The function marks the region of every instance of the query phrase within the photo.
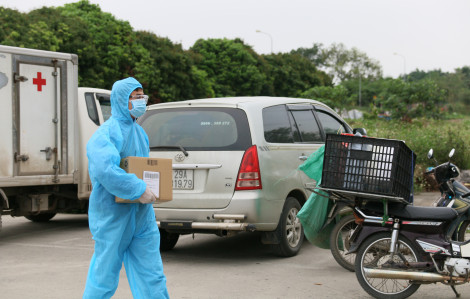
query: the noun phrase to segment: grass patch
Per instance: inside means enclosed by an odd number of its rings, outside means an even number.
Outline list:
[[[426,168],[430,166],[435,166],[434,161],[427,159],[427,154],[430,148],[433,148],[435,157],[440,164],[449,161],[448,154],[453,147],[456,151],[451,161],[461,169],[470,169],[470,160],[466,158],[470,156],[470,117],[464,118],[442,120],[426,119],[425,118],[415,119],[411,122],[405,122],[397,120],[370,119],[352,120],[346,120],[353,128],[365,128],[371,137],[404,140],[408,147],[416,153],[417,157],[417,163],[415,171],[415,190],[420,191],[426,188],[423,177],[423,173]]]

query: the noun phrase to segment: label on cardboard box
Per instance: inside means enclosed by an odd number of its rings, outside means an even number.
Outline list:
[[[155,195],[158,199],[160,196],[160,191],[159,193],[160,187],[160,174],[159,172],[145,171],[143,173],[143,180],[147,185],[149,188]]]
[[[157,198],[157,203],[171,201],[173,192],[172,181],[172,159],[137,157],[128,157],[121,160],[120,167],[128,173],[134,173],[139,178],[143,180],[155,195]],[[123,199],[116,196],[115,201],[119,203],[137,203],[136,200]]]

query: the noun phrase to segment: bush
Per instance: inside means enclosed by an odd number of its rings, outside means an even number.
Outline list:
[[[466,158],[470,156],[470,119],[438,120],[421,118],[423,119],[416,119],[411,122],[406,122],[394,120],[387,121],[382,119],[348,120],[349,124],[353,127],[365,127],[370,137],[404,140],[408,147],[416,153],[417,157],[415,172],[415,190],[419,191],[424,188],[428,188],[422,174],[426,168],[430,166],[435,166],[435,161],[427,159],[427,154],[430,148],[433,148],[435,158],[439,164],[449,161],[448,155],[451,149],[455,147],[455,154],[450,160],[461,169],[470,169],[470,160]]]
[[[452,148],[455,148],[456,153],[451,161],[463,169],[470,169],[470,161],[466,159],[470,154],[469,146],[470,144],[470,119],[437,120],[421,118],[423,119],[416,119],[411,122],[406,122],[394,120],[373,119],[357,120],[350,120],[351,127],[363,127],[367,129],[368,135],[372,137],[392,139],[404,140],[408,147],[414,151],[417,155],[417,163],[426,166],[433,166],[434,162],[427,160],[427,154],[430,148],[433,148],[435,157],[439,163],[448,162],[448,154]]]

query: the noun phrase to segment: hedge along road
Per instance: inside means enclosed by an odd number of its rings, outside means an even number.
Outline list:
[[[222,238],[211,235],[183,235],[174,250],[162,254],[167,283],[171,298],[370,298],[359,286],[354,273],[346,271],[335,262],[329,250],[317,248],[305,242],[298,256],[290,258],[279,258],[271,255],[268,248],[260,244],[258,233],[244,233],[228,238]],[[93,252],[93,241],[87,225],[87,215],[58,215],[47,223],[33,223],[23,217],[13,218],[9,216],[3,216],[3,229],[0,233],[0,297],[12,299],[35,298],[81,298],[86,278],[89,262]],[[451,289],[441,284],[422,285],[412,298],[455,298]],[[132,298],[125,272],[123,267],[119,286],[113,298],[124,299]],[[470,298],[470,285],[456,287],[462,294],[462,298]],[[436,194],[432,194],[429,198],[435,199]]]

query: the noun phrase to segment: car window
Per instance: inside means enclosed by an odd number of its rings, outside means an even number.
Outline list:
[[[263,117],[264,134],[266,142],[277,143],[293,143],[294,141],[292,131],[291,122],[289,118],[288,112],[285,105],[276,105],[278,106],[267,107],[263,109],[262,113]]]
[[[297,127],[300,134],[301,142],[321,142],[322,138],[321,134],[313,113],[313,110],[292,110],[291,112],[294,119]]]
[[[177,108],[175,109],[161,109],[151,110],[146,113],[139,122],[146,132],[149,138],[150,147],[181,146],[188,150],[244,150],[251,145],[251,138],[246,115],[241,109],[221,108]]]
[[[298,130],[296,124],[295,126],[295,121],[291,113],[289,113],[289,119],[291,124],[292,124],[294,128],[293,131],[292,129],[293,133],[294,142],[300,142],[302,141],[300,135],[299,131]]]
[[[97,109],[95,101],[94,94],[92,93],[87,92],[86,94],[85,92],[85,98],[86,106],[89,118],[97,125],[99,126],[100,125],[99,120]]]
[[[110,95],[108,94],[104,94],[88,92],[85,94],[85,98],[88,115],[95,124],[99,126],[100,124],[95,98],[98,99],[102,113],[103,117],[103,121],[106,121],[111,116],[111,112]]]
[[[109,119],[111,115],[111,108],[110,95],[108,94],[103,94],[97,93],[96,96],[100,104],[101,109],[103,117],[104,122],[105,121]]]
[[[328,134],[339,134],[348,132],[348,130],[344,127],[343,123],[331,115],[325,112],[317,110],[317,115],[325,133],[325,135]]]

